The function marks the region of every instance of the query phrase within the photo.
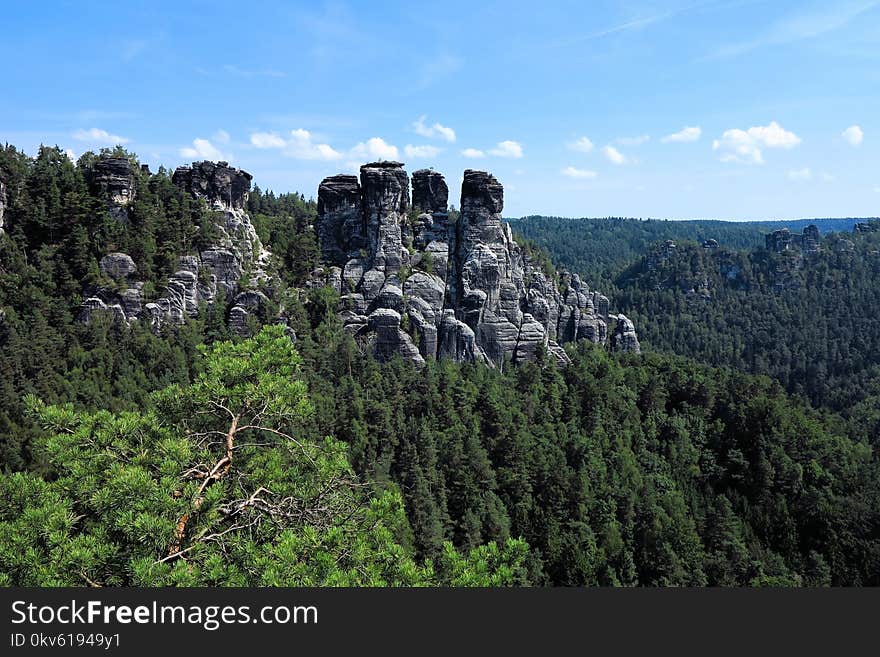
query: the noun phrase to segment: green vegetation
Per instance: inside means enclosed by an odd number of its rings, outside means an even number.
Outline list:
[[[333,433],[348,443],[354,468],[367,480],[399,484],[420,556],[441,555],[443,541],[450,540],[463,549],[513,536],[524,538],[531,548],[529,569],[535,583],[562,585],[808,585],[876,583],[879,571],[877,446],[862,438],[870,421],[846,424],[838,417],[817,412],[791,398],[772,380],[704,366],[688,360],[651,354],[619,360],[587,343],[571,351],[574,363],[563,371],[541,360],[504,371],[446,362],[430,363],[422,372],[401,362],[380,365],[362,357],[345,337],[339,337],[342,348],[305,340],[301,345],[317,410],[315,434]]]
[[[71,405],[47,407],[31,396],[27,402],[48,436],[40,441],[51,475],[44,478],[22,473],[0,476],[0,584],[40,586],[125,585],[158,586],[367,586],[448,584],[485,586],[524,583],[525,544],[520,541],[484,544],[463,557],[447,542],[436,563],[417,564],[398,540],[409,532],[398,494],[390,488],[372,498],[352,474],[344,445],[330,438],[314,442],[301,436],[301,424],[314,413],[302,381],[296,378],[301,359],[279,326],[237,344],[222,342],[205,351],[204,368],[191,385],[169,387],[153,395],[147,412],[77,412]]]
[[[606,225],[574,219],[569,229],[552,219],[527,219],[517,225],[566,266],[585,275],[592,285],[591,273],[603,282],[594,284],[613,299],[613,306],[635,321],[642,345],[648,349],[689,356],[712,365],[727,366],[777,379],[790,393],[806,397],[813,405],[847,413],[858,402],[880,399],[880,326],[875,319],[880,308],[880,233],[832,233],[822,238],[819,253],[805,253],[798,249],[773,254],[764,248],[764,236],[772,226],[709,222],[637,222],[633,220],[609,220]],[[657,237],[678,239],[675,249],[666,249],[664,240],[645,246],[645,241]],[[720,248],[703,248],[703,239],[718,239]],[[618,258],[618,254],[640,251],[631,261]],[[577,226],[585,227],[588,232],[577,234]],[[849,226],[853,220],[835,220]]]
[[[138,321],[129,326],[99,315],[86,325],[75,322],[84,289],[99,280],[98,259],[110,251],[126,251],[136,260],[147,296],[162,289],[178,258],[210,240],[212,219],[206,208],[181,194],[164,170],[152,175],[137,169],[139,191],[126,224],[112,218],[90,181],[93,153],[74,166],[58,149],[44,148],[34,161],[8,146],[0,151],[0,175],[9,189],[5,231],[0,243],[0,585],[57,585],[864,585],[880,585],[880,424],[876,322],[877,233],[852,236],[852,251],[832,236],[802,265],[789,254],[770,255],[750,242],[711,251],[650,228],[646,235],[626,237],[630,224],[587,243],[559,230],[565,248],[553,256],[577,272],[605,271],[616,307],[635,319],[648,353],[618,357],[587,343],[569,346],[572,364],[561,370],[542,352],[535,362],[499,370],[443,361],[416,368],[397,360],[382,365],[363,355],[335,316],[340,296],[330,288],[299,288],[320,259],[313,230],[314,203],[297,194],[279,196],[254,189],[248,209],[282,276],[264,323],[280,310],[296,335],[268,325],[246,341],[229,335],[223,299],[180,327],[168,326],[156,335]],[[648,240],[679,239],[674,257],[639,245]],[[526,253],[549,273],[551,261],[539,246],[526,245]],[[549,236],[531,235],[546,247]]]
[[[669,239],[702,242],[708,239],[715,239],[724,247],[737,250],[757,248],[764,246],[764,236],[774,230],[788,228],[794,232],[800,232],[809,224],[817,225],[823,233],[834,231],[851,232],[854,224],[863,219],[818,219],[787,221],[734,222],[705,220],[675,221],[652,219],[643,220],[619,217],[570,219],[557,217],[531,216],[509,220],[516,233],[548,251],[555,262],[579,274],[599,289],[605,291],[620,272],[646,253],[654,244]]]

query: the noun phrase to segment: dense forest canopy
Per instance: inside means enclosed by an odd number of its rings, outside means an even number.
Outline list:
[[[515,226],[534,242],[525,251],[549,273],[555,262],[584,273],[587,281],[607,280],[617,305],[634,318],[648,348],[644,354],[613,354],[588,342],[566,346],[572,362],[562,369],[542,351],[535,361],[504,369],[432,359],[421,369],[396,359],[382,364],[363,354],[337,318],[338,292],[305,284],[320,255],[313,225],[317,206],[302,195],[252,190],[246,208],[263,243],[270,249],[277,281],[265,290],[287,328],[269,325],[244,338],[231,334],[223,301],[204,305],[185,323],[156,330],[104,316],[77,322],[85,288],[104,281],[97,261],[111,250],[129,253],[144,276],[146,299],[158,297],[178,258],[212,239],[212,210],[173,185],[167,172],[137,169],[139,192],[126,222],[116,221],[92,184],[95,154],[84,154],[75,165],[58,148],[44,148],[32,159],[8,145],[0,151],[0,176],[6,191],[0,262],[0,584],[71,585],[421,584],[482,585],[880,585],[880,412],[876,396],[877,364],[876,314],[877,234],[824,238],[821,251],[795,266],[737,223],[705,236],[699,227],[652,222],[650,227],[612,220],[582,234]],[[664,256],[666,239],[678,239],[674,255]],[[710,252],[701,243],[711,237],[722,245]]]
[[[549,250],[556,262],[582,275],[595,286],[600,288],[614,281],[617,274],[646,253],[651,246],[668,239],[700,242],[713,239],[728,249],[745,250],[763,246],[766,234],[784,228],[800,233],[807,225],[816,225],[822,234],[830,232],[852,232],[854,224],[866,220],[854,218],[748,221],[741,221],[637,219],[617,217],[576,219],[540,216],[528,216],[510,220],[511,225],[517,233]]]
[[[859,403],[878,404],[880,374],[880,324],[875,319],[880,307],[880,224],[875,220],[859,221],[867,229],[853,232],[854,219],[817,221],[818,225],[837,230],[821,237],[814,248],[767,249],[766,240],[775,227],[761,223],[674,222],[600,221],[527,219],[515,226],[567,268],[601,278],[619,308],[636,322],[642,342],[651,349],[690,356],[708,364],[729,366],[778,379],[790,393],[806,396],[813,404],[845,413]],[[639,253],[628,260],[620,254]]]

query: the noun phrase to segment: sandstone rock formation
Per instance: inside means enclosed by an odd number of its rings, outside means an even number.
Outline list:
[[[266,298],[254,290],[269,277],[266,271],[269,254],[262,244],[245,209],[251,180],[250,173],[229,167],[227,162],[198,162],[177,169],[171,177],[174,183],[197,199],[202,199],[213,213],[219,237],[216,243],[198,253],[187,254],[179,258],[177,269],[170,277],[164,295],[145,305],[140,294],[144,283],[135,281],[136,266],[128,254],[110,253],[101,260],[100,267],[104,274],[117,282],[116,286],[89,290],[80,315],[80,321],[89,321],[95,312],[110,312],[127,322],[143,319],[156,331],[167,323],[180,324],[198,313],[200,305],[214,303],[221,291],[226,302],[231,302],[230,323],[234,331],[246,331],[248,317]],[[123,210],[134,197],[136,179],[128,159],[103,157],[95,165],[95,183],[111,203]]]
[[[448,213],[448,187],[441,173],[428,169],[417,170],[411,179],[399,162],[374,162],[361,167],[360,176],[338,175],[324,179],[318,190],[318,215],[315,226],[325,267],[316,272],[310,285],[330,285],[340,293],[340,314],[345,328],[365,350],[384,360],[397,355],[417,364],[438,357],[497,365],[534,359],[542,350],[562,364],[568,359],[560,344],[577,340],[609,343],[608,320],[618,322],[609,345],[616,350],[639,350],[632,322],[609,314],[609,299],[588,287],[577,275],[546,271],[532,262],[515,241],[509,226],[502,221],[503,188],[493,175],[481,171],[465,170],[459,213]],[[156,331],[167,324],[182,324],[203,306],[225,299],[231,330],[244,336],[253,327],[252,316],[263,322],[270,300],[257,289],[268,279],[269,252],[263,247],[246,211],[251,175],[223,163],[199,162],[175,170],[171,181],[194,198],[203,200],[211,212],[220,237],[208,248],[181,256],[163,294],[147,303],[134,261],[124,253],[109,253],[100,261],[101,272],[113,282],[87,290],[79,319],[89,322],[96,313],[109,313],[123,322],[145,321]],[[104,157],[95,165],[95,182],[110,203],[124,210],[135,196],[137,177],[127,159]]]
[[[786,256],[774,259],[773,282],[773,288],[775,292],[781,292],[788,289],[796,289],[802,285],[801,277],[796,272],[810,262],[810,257],[818,254],[821,248],[821,240],[818,226],[810,225],[804,228],[802,234],[791,233],[787,228],[774,231],[765,237],[765,247],[774,254],[786,254]]]
[[[611,338],[611,346],[613,351],[629,352],[640,353],[640,346],[633,323],[633,322],[624,315],[621,314],[616,316],[616,325]]]
[[[802,234],[796,234],[785,228],[773,231],[765,237],[765,245],[768,250],[775,253],[781,253],[792,250],[801,250],[807,253],[817,253],[820,247],[820,233],[818,227],[811,224],[804,228]]]
[[[97,189],[100,195],[106,200],[108,209],[111,215],[119,221],[127,221],[128,217],[127,207],[135,199],[137,190],[137,180],[134,166],[128,158],[103,156],[95,162],[92,173],[92,183]]]
[[[360,179],[349,174],[328,177],[319,185],[316,229],[326,267],[315,276],[340,291],[342,323],[364,348],[382,360],[396,354],[416,363],[435,357],[500,365],[534,358],[541,348],[561,362],[568,360],[560,343],[584,339],[603,344],[608,339],[609,300],[592,290],[576,275],[544,272],[528,259],[513,238],[510,227],[502,221],[503,187],[489,172],[465,170],[459,216],[452,219],[447,211],[448,188],[441,174],[426,168],[413,173],[410,198],[410,179],[399,162],[375,162],[360,168]],[[620,337],[611,342],[614,349],[638,351],[638,343],[631,321],[616,319]]]
[[[86,290],[87,296],[82,305],[79,317],[80,321],[89,322],[96,313],[109,313],[121,321],[132,321],[140,315],[143,309],[143,301],[142,296],[143,282],[135,280],[136,266],[131,257],[126,254],[117,252],[104,256],[99,263],[101,273],[114,282],[114,286],[97,287]]]

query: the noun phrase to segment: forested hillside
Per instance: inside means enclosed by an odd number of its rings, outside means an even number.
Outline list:
[[[529,220],[516,224],[567,267],[607,277],[605,285],[622,311],[635,320],[641,338],[651,349],[688,356],[712,365],[727,366],[776,378],[791,393],[805,396],[815,405],[844,412],[860,402],[877,404],[880,382],[880,324],[875,320],[880,304],[880,235],[877,221],[861,220],[864,230],[817,235],[814,245],[780,243],[778,252],[773,245],[774,225],[702,222],[639,222],[610,220],[599,227],[574,220],[571,229],[557,233]],[[592,254],[597,235],[607,249],[602,261]],[[626,263],[615,255],[628,249],[643,251]],[[853,220],[833,220],[843,225],[855,225]],[[589,226],[587,233],[577,233],[577,226]]]
[[[557,263],[579,273],[593,285],[602,286],[612,283],[619,272],[642,256],[656,243],[670,239],[701,242],[714,239],[724,248],[740,250],[764,246],[765,236],[775,230],[786,228],[799,233],[808,225],[816,225],[822,234],[835,231],[852,232],[854,224],[865,219],[844,218],[838,219],[808,219],[789,221],[774,220],[741,222],[702,220],[673,221],[656,219],[609,218],[571,218],[530,216],[509,220],[516,233],[548,250]]]
[[[322,257],[313,225],[318,208],[302,195],[252,191],[244,209],[271,258],[263,265],[272,277],[255,291],[266,297],[241,334],[229,325],[235,301],[218,294],[178,324],[126,321],[108,311],[82,321],[83,294],[95,287],[122,294],[99,264],[108,252],[126,250],[143,276],[143,302],[160,300],[181,256],[214,247],[215,211],[174,184],[167,173],[137,169],[137,193],[124,222],[115,217],[93,175],[96,154],[85,154],[76,165],[56,148],[44,148],[34,160],[7,146],[0,154],[5,196],[0,241],[0,440],[0,585],[418,585],[817,585],[880,584],[880,475],[876,453],[880,438],[880,411],[866,399],[843,414],[811,407],[772,379],[665,353],[615,353],[587,340],[566,344],[567,365],[542,348],[528,361],[504,367],[429,358],[421,368],[396,357],[382,363],[366,353],[339,317],[340,294],[309,276]],[[708,298],[669,282],[685,278],[679,258],[708,273],[722,255],[683,245],[674,257],[641,262],[615,278],[614,302],[637,313],[639,330],[664,351],[649,303],[658,298],[720,310],[717,298],[776,284],[762,273],[765,261],[730,251],[742,269],[735,279],[710,277]],[[876,237],[865,233],[849,253],[823,246],[824,267],[785,270],[804,284],[789,291],[806,290],[872,275],[867,258]],[[555,273],[543,252],[526,246],[525,255]],[[869,289],[852,287],[852,302],[874,299]],[[845,343],[872,357],[854,337]]]

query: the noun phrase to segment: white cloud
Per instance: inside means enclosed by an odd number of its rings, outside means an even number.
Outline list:
[[[76,163],[77,159],[78,159],[76,154],[73,150],[68,148],[69,149],[65,149],[64,153],[68,158],[71,162]]]
[[[641,135],[634,137],[623,137],[616,140],[617,143],[624,146],[638,146],[644,144],[650,140],[650,135]]]
[[[801,169],[793,170],[789,170],[787,173],[789,180],[797,182],[803,182],[808,181],[812,179],[812,174],[810,168],[803,168]]]
[[[594,171],[576,168],[572,166],[569,166],[561,170],[562,175],[576,179],[593,179],[597,177],[597,173]]]
[[[720,139],[713,140],[712,149],[720,152],[720,160],[724,162],[738,162],[752,164],[764,164],[762,148],[775,148],[790,149],[801,143],[801,139],[795,134],[782,128],[777,122],[773,121],[766,126],[757,126],[751,127],[746,130],[736,129],[725,130]]]
[[[661,142],[666,143],[684,143],[697,141],[701,137],[702,131],[698,125],[693,127],[685,127],[679,131],[666,136],[661,139]]]
[[[286,141],[281,136],[276,133],[270,132],[257,132],[251,134],[250,139],[251,144],[257,148],[261,149],[278,148],[282,148],[286,145]]]
[[[224,130],[221,129],[216,131],[212,137],[212,139],[218,143],[223,144],[229,143],[230,139],[230,135]]]
[[[823,181],[827,182],[831,182],[835,180],[835,176],[827,172],[824,172],[821,174]]]
[[[310,160],[322,160],[331,161],[340,159],[344,156],[326,143],[315,143],[311,133],[303,128],[290,131],[290,135],[287,139],[274,132],[255,132],[250,135],[250,143],[258,149],[280,149],[283,155],[297,159]]]
[[[352,157],[360,159],[395,160],[398,158],[398,151],[397,147],[386,143],[382,138],[374,137],[358,144],[349,151]]]
[[[73,138],[80,141],[89,142],[102,145],[112,146],[129,143],[130,139],[117,135],[111,134],[105,130],[96,128],[92,128],[87,130],[83,129],[79,129],[72,134]]]
[[[852,146],[858,146],[863,142],[864,136],[863,130],[857,125],[852,125],[841,133],[842,138]]]
[[[456,134],[454,130],[437,122],[430,126],[425,123],[427,116],[422,114],[412,125],[413,130],[421,136],[428,138],[441,138],[453,144],[456,140]]]
[[[615,148],[609,145],[607,145],[602,148],[602,152],[609,161],[616,165],[621,165],[627,163],[627,158]]]
[[[441,149],[437,147],[429,145],[420,145],[416,146],[408,144],[404,147],[404,154],[409,158],[432,158],[437,156]]]
[[[310,132],[304,129],[295,129],[290,132],[290,138],[288,139],[284,148],[284,154],[297,159],[314,160],[336,160],[341,158],[342,154],[337,151],[327,144],[323,143],[314,143]]]
[[[483,158],[487,155],[481,150],[473,148],[466,148],[461,151],[461,155],[466,158]]]
[[[232,157],[224,154],[212,144],[208,139],[197,138],[192,141],[192,147],[187,147],[181,148],[179,152],[182,157],[189,158],[198,158],[208,160],[221,160],[230,161]]]
[[[583,136],[567,145],[569,149],[577,152],[588,153],[594,149],[594,144],[588,137]]]
[[[507,158],[523,158],[523,150],[521,144],[515,141],[506,140],[498,143],[496,147],[488,152],[493,156]]]

